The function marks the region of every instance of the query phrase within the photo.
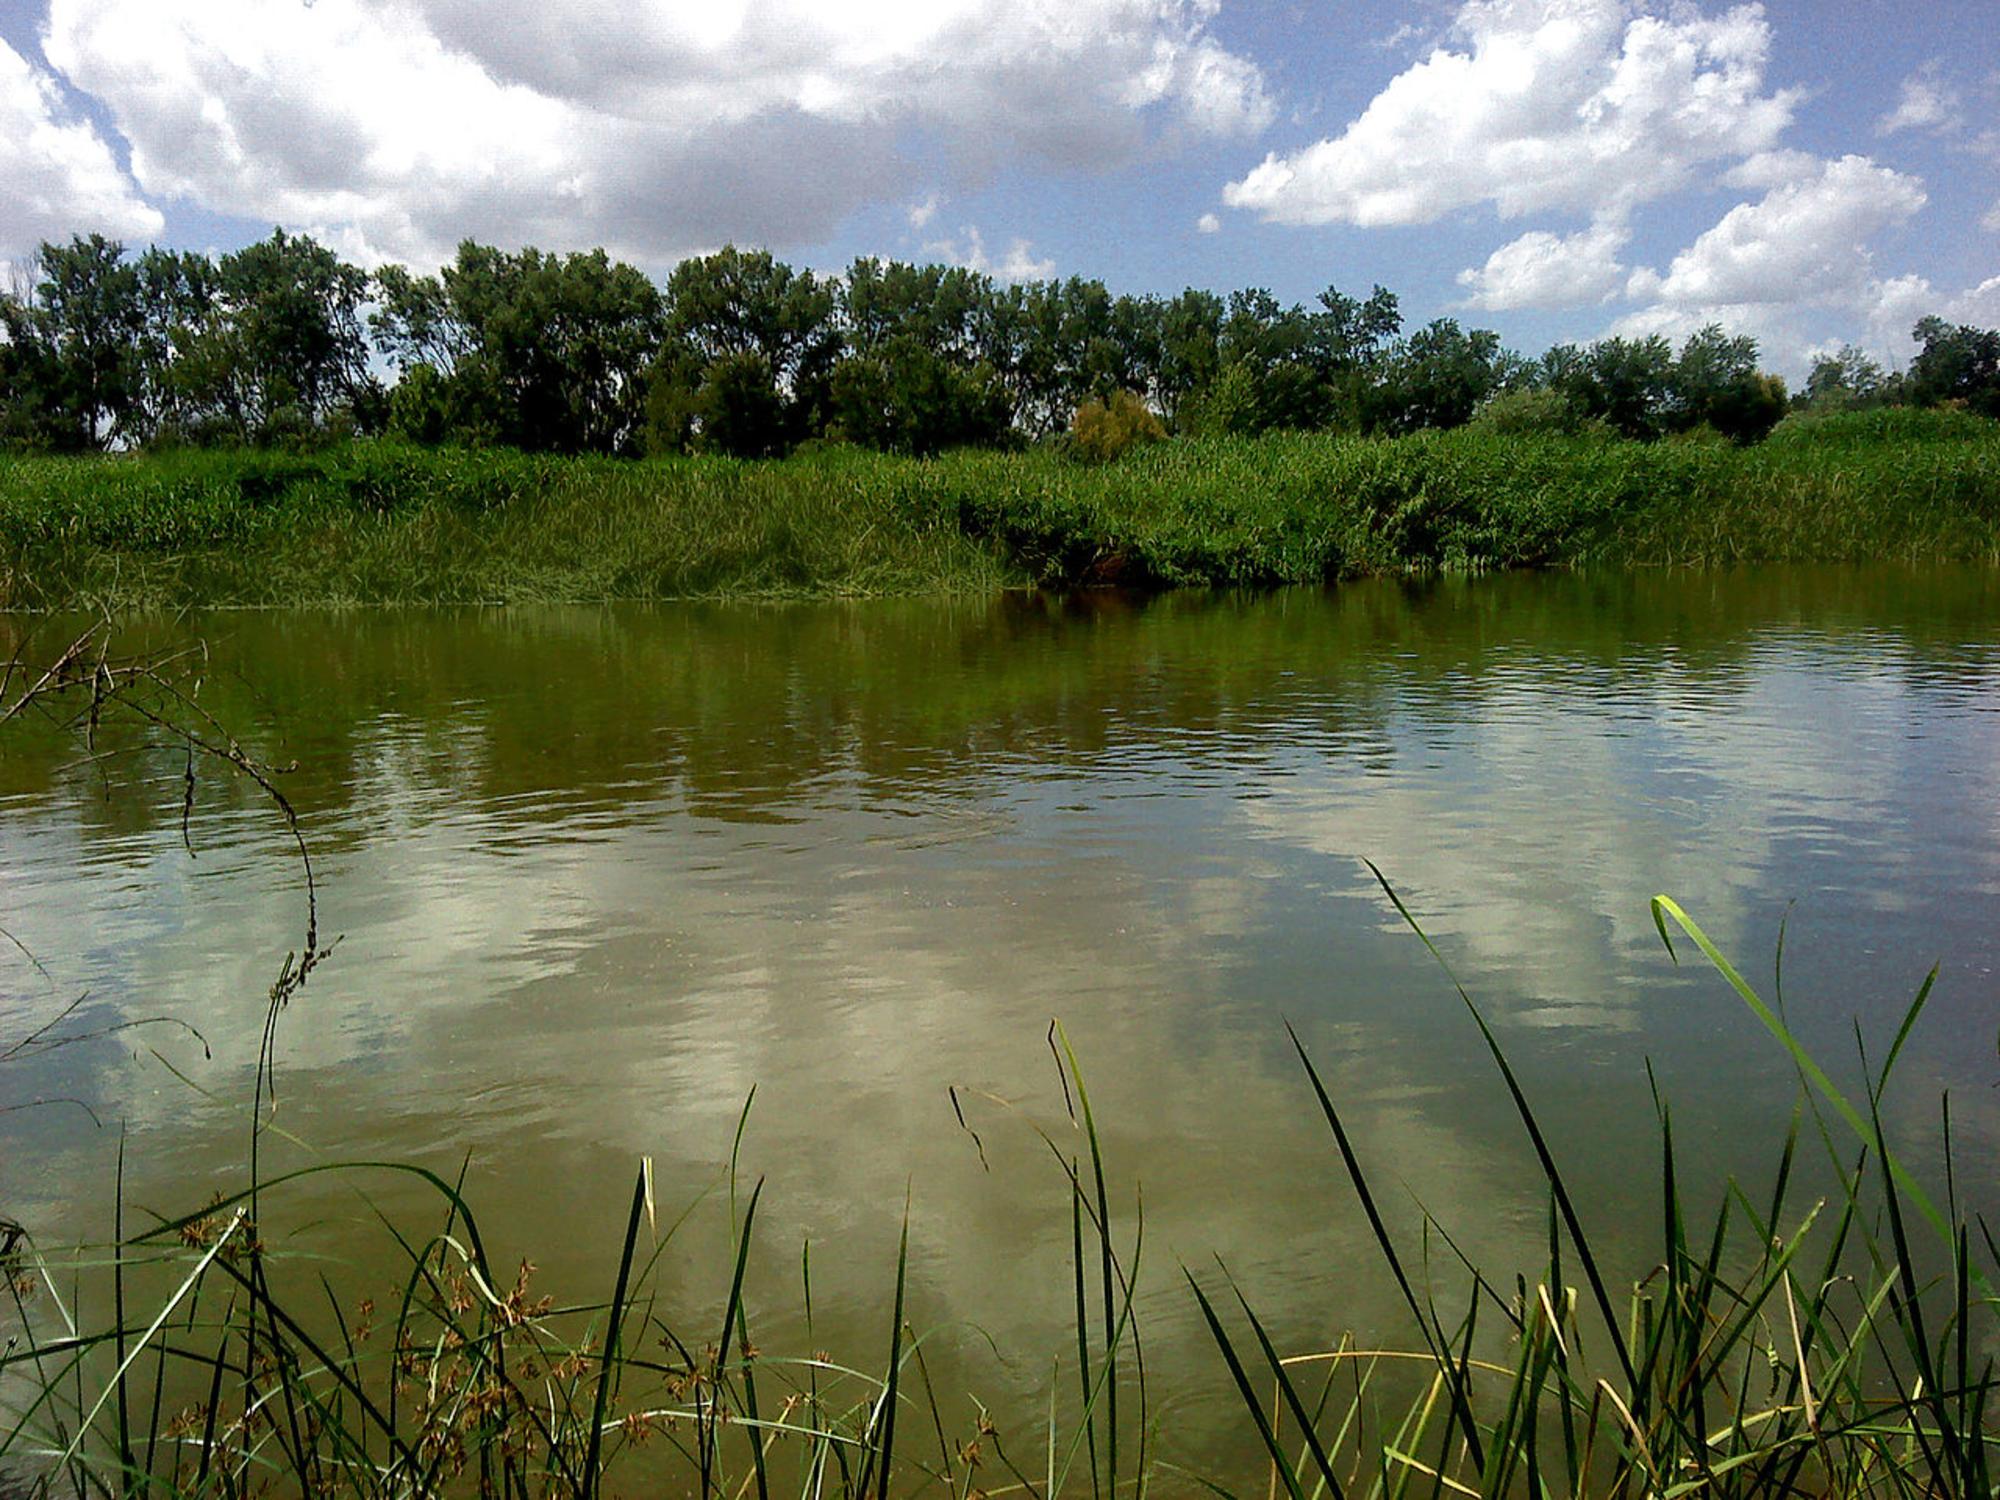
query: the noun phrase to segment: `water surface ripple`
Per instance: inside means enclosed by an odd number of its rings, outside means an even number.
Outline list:
[[[1062,1120],[1044,1029],[1060,1016],[1083,1060],[1120,1183],[1145,1187],[1150,1351],[1160,1385],[1201,1390],[1179,1440],[1197,1444],[1228,1406],[1171,1267],[1221,1254],[1293,1341],[1388,1328],[1394,1315],[1283,1036],[1289,1018],[1318,1059],[1407,1224],[1416,1198],[1508,1272],[1541,1235],[1543,1203],[1502,1094],[1442,973],[1396,919],[1362,861],[1382,868],[1492,1015],[1596,1213],[1644,1271],[1652,1142],[1645,1062],[1675,1102],[1689,1174],[1763,1171],[1795,1095],[1783,1058],[1705,968],[1673,966],[1651,928],[1646,898],[1670,891],[1763,983],[1786,920],[1785,1002],[1804,1035],[1836,1063],[1888,1029],[1933,960],[1943,980],[1891,1105],[1895,1126],[1925,1140],[1944,1084],[1969,1150],[2000,1145],[2000,579],[1988,571],[1762,570],[1719,574],[1517,577],[1236,597],[227,616],[148,628],[156,640],[199,632],[214,654],[201,701],[288,776],[320,863],[323,926],[344,941],[284,1020],[279,1123],[321,1157],[396,1156],[469,1173],[499,1256],[534,1255],[553,1285],[601,1292],[636,1159],[652,1155],[663,1200],[689,1200],[713,1182],[753,1084],[745,1172],[768,1173],[757,1284],[765,1344],[793,1330],[799,1243],[812,1240],[821,1340],[872,1340],[908,1186],[917,1323],[975,1322],[1010,1356],[997,1367],[970,1333],[940,1340],[942,1366],[1007,1411],[1031,1412],[1066,1323],[1068,1224],[1060,1181],[1026,1123]],[[298,930],[300,883],[279,826],[250,794],[209,778],[181,847],[178,760],[138,758],[102,780],[35,731],[0,747],[0,922],[49,968],[0,959],[0,1039],[21,1033],[85,990],[79,1023],[173,1015],[208,1038],[145,1030],[0,1070],[0,1104],[67,1095],[90,1105],[0,1112],[0,1209],[54,1238],[103,1232],[114,1128],[127,1122],[134,1201],[172,1211],[233,1179],[265,986]],[[695,1308],[726,1291],[718,1208],[668,1274]],[[333,1188],[296,1211],[360,1247],[365,1214]],[[966,1086],[988,1164],[953,1115],[948,1086]]]

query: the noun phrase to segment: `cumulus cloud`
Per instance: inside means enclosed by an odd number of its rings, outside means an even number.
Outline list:
[[[56,81],[0,39],[0,266],[10,257],[27,257],[42,240],[65,239],[78,230],[139,239],[160,232],[163,217],[142,199],[105,140],[89,122],[67,118]]]
[[[1722,185],[1741,189],[1763,191],[1815,177],[1823,165],[1823,159],[1803,150],[1780,149],[1760,152],[1731,167],[1721,178]]]
[[[1812,343],[1805,333],[1808,315],[1829,310],[1864,320],[1873,329],[1885,322],[1884,307],[1903,298],[1911,278],[1884,280],[1875,275],[1870,240],[1881,231],[1916,214],[1927,200],[1922,181],[1856,155],[1821,162],[1814,173],[1778,183],[1756,202],[1737,205],[1674,257],[1665,272],[1643,267],[1629,278],[1626,295],[1645,304],[1614,324],[1614,333],[1683,335],[1712,321],[1757,336],[1780,367],[1797,367]]]
[[[935,216],[942,204],[942,196],[934,192],[919,202],[910,205],[906,211],[908,222],[912,228],[922,228],[928,225]]]
[[[2000,274],[1958,294],[1942,293],[1921,275],[1909,274],[1883,281],[1873,286],[1866,311],[1870,345],[1900,360],[1916,350],[1913,329],[1918,320],[1931,314],[1943,317],[1948,321],[1986,327],[2000,326]]]
[[[1884,135],[1912,129],[1943,131],[1952,129],[1961,123],[1963,106],[1959,94],[1943,79],[1940,65],[1934,60],[1903,81],[1897,105],[1877,121],[1877,130]]]
[[[989,255],[980,229],[975,226],[965,226],[960,239],[943,239],[925,244],[924,251],[944,262],[990,275],[1002,281],[1013,282],[1050,279],[1055,273],[1055,261],[1050,258],[1036,258],[1028,240],[1020,236],[1011,239],[1005,252],[996,259]]]
[[[1218,215],[1212,212],[1204,212],[1196,222],[1196,229],[1203,234],[1215,234],[1221,229],[1221,221]]]
[[[1490,203],[1503,217],[1565,208],[1610,218],[1688,183],[1698,166],[1770,150],[1792,118],[1798,96],[1793,90],[1765,91],[1764,74],[1771,34],[1760,5],[1741,5],[1710,17],[1684,4],[1635,11],[1629,0],[1466,0],[1454,20],[1460,50],[1439,49],[1392,80],[1342,134],[1288,155],[1275,154],[1225,190],[1225,202],[1285,224],[1424,224],[1461,208]]]
[[[1921,181],[1854,154],[1824,163],[1816,176],[1775,187],[1758,202],[1738,205],[1675,257],[1665,276],[1647,269],[1633,274],[1632,294],[1675,305],[1721,306],[1780,302],[1831,301],[1867,285],[1871,258],[1866,242],[1877,232],[1916,213],[1927,200]]]
[[[1626,267],[1618,260],[1630,233],[1619,224],[1604,222],[1565,237],[1544,231],[1532,231],[1493,251],[1483,267],[1459,272],[1458,283],[1469,290],[1466,306],[1493,311],[1518,309],[1570,307],[1607,300],[1618,292],[1626,280]]]
[[[911,169],[902,154],[913,130],[954,170],[973,177],[1004,155],[1066,166],[1132,154],[1159,126],[1219,134],[1260,129],[1273,113],[1260,73],[1207,32],[1212,0],[767,0],[613,7],[573,0],[52,0],[45,45],[51,63],[102,103],[132,145],[132,174],[150,194],[187,196],[215,210],[325,231],[358,252],[435,260],[463,233],[502,242],[601,243],[652,262],[733,238],[784,245],[823,237],[859,204],[907,194]]]

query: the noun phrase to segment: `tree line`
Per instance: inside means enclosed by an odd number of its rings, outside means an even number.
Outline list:
[[[282,232],[221,257],[153,247],[135,255],[98,234],[46,245],[0,296],[0,450],[76,453],[173,445],[251,445],[387,434],[426,444],[501,445],[536,451],[630,455],[687,451],[770,457],[817,439],[922,455],[957,446],[1007,446],[1105,426],[1210,434],[1323,429],[1391,435],[1482,420],[1519,430],[1605,430],[1644,439],[1705,427],[1743,442],[1761,437],[1791,405],[1960,404],[2000,417],[2000,333],[1925,318],[1910,370],[1893,375],[1852,347],[1820,360],[1797,398],[1759,367],[1757,342],[1711,325],[1675,347],[1662,336],[1559,345],[1534,359],[1503,347],[1497,335],[1444,317],[1406,331],[1397,296],[1377,285],[1363,298],[1329,287],[1311,304],[1285,304],[1265,289],[1131,296],[1084,277],[1010,284],[962,267],[860,259],[842,276],[824,276],[736,247],[681,262],[662,283],[604,253],[510,252],[470,241],[434,276],[392,265],[369,274],[309,237]]]

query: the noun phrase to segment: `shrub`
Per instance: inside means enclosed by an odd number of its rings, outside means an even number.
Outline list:
[[[1604,423],[1588,416],[1565,392],[1551,389],[1516,389],[1496,393],[1481,404],[1467,426],[1479,432],[1503,435],[1613,436],[1612,430]]]
[[[1091,398],[1078,406],[1070,426],[1070,443],[1077,456],[1093,462],[1108,462],[1141,445],[1165,439],[1165,427],[1140,396],[1129,390],[1119,390],[1107,399]]]

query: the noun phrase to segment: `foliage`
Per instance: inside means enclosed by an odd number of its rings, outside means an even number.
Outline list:
[[[815,439],[917,455],[1059,437],[1083,405],[1132,391],[1177,435],[1214,438],[1315,431],[1404,435],[1463,426],[1498,393],[1550,391],[1584,422],[1646,440],[1708,428],[1746,445],[1762,439],[1788,408],[1784,386],[1759,368],[1756,342],[1708,326],[1675,348],[1659,335],[1555,347],[1536,360],[1502,347],[1496,334],[1441,318],[1406,334],[1397,296],[1378,285],[1364,298],[1329,287],[1310,303],[1287,303],[1267,288],[1129,296],[1086,277],[1007,284],[966,268],[863,259],[831,278],[734,246],[678,264],[662,285],[601,251],[566,255],[465,243],[435,276],[387,265],[369,277],[308,238],[281,233],[219,259],[155,248],[133,257],[100,236],[44,247],[20,290],[0,295],[0,449],[19,453],[116,451],[183,444],[298,446],[388,431],[409,442],[577,454],[778,456]],[[1827,409],[1907,402],[2000,411],[2000,333],[1927,319],[1917,326],[1924,347],[1907,378],[1893,378],[1852,348],[1820,360],[1802,404]],[[398,390],[386,392],[374,376],[378,358],[396,371]]]
[[[1302,434],[1141,444],[1112,465],[1076,465],[1052,444],[1015,452],[963,449],[919,460],[824,444],[779,463],[744,463],[718,454],[635,462],[363,441],[292,454],[189,450],[155,455],[0,459],[0,603],[15,608],[643,598],[743,594],[984,592],[1010,583],[1228,586],[1309,583],[1370,573],[1594,564],[1720,564],[1757,560],[2000,560],[2000,423],[1949,409],[1888,408],[1786,421],[1767,444],[1619,442],[1595,436],[1504,434],[1487,425],[1393,439]]]
[[[1488,331],[1464,332],[1453,319],[1440,319],[1424,327],[1395,349],[1369,405],[1369,428],[1392,433],[1461,426],[1467,422],[1500,382],[1496,362],[1500,352],[1498,336]]]
[[[1469,424],[1472,430],[1497,436],[1573,436],[1593,434],[1609,437],[1614,435],[1606,423],[1587,416],[1573,399],[1560,390],[1542,387],[1506,389],[1493,393],[1478,406]]]
[[[911,335],[900,334],[880,342],[867,353],[850,356],[835,366],[828,386],[829,436],[886,451],[922,455],[962,446],[1002,447],[1009,436],[1012,400],[992,368],[985,364],[966,365],[940,355]]]
[[[1916,404],[1962,403],[1970,410],[1989,417],[2000,417],[2000,330],[1985,330],[1965,325],[1952,325],[1935,316],[1919,320],[1914,335],[1922,346],[1908,373],[1908,386]]]
[[[1072,450],[1087,461],[1109,462],[1141,445],[1166,439],[1165,426],[1136,392],[1120,390],[1106,399],[1092,398],[1079,406],[1073,417],[1069,436]]]
[[[679,264],[666,283],[664,332],[652,373],[654,413],[673,415],[650,423],[650,448],[665,452],[678,427],[684,443],[704,450],[750,456],[783,452],[812,431],[823,413],[827,377],[839,349],[833,289],[808,272],[797,272],[765,253],[730,248]]]
[[[661,317],[660,293],[642,273],[599,252],[550,256],[531,248],[512,255],[467,241],[438,277],[417,277],[393,265],[376,274],[381,306],[370,318],[377,340],[407,381],[420,369],[419,389],[390,411],[397,433],[417,441],[504,444],[532,451],[634,453],[640,446],[648,370],[658,343]]]
[[[1802,392],[1802,404],[1816,410],[1837,410],[1856,409],[1883,403],[1894,398],[1898,387],[1878,362],[1861,349],[1849,344],[1814,361]]]

